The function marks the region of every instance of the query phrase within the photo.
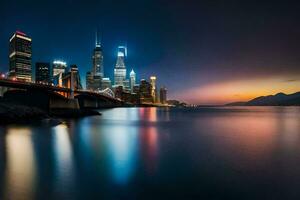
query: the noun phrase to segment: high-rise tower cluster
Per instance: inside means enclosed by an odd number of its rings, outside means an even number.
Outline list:
[[[137,83],[137,75],[133,69],[127,75],[127,46],[118,46],[117,51],[114,69],[113,85],[109,77],[105,77],[104,70],[104,58],[103,49],[99,35],[97,30],[96,35],[95,46],[92,52],[92,65],[90,69],[86,74],[86,89],[90,91],[103,93],[105,92],[123,100],[123,101],[135,104],[160,103],[165,104],[167,99],[167,89],[162,86],[158,92],[156,76],[151,76],[149,80],[141,79],[139,83]],[[35,62],[35,82],[39,84],[45,84],[76,89],[82,89],[78,66],[76,65],[72,65],[68,66],[66,62],[62,60],[54,60],[51,64],[48,62]],[[31,62],[32,56],[31,43],[32,39],[22,32],[16,31],[9,40],[9,69],[8,78],[15,80],[30,82],[32,81],[32,66]]]

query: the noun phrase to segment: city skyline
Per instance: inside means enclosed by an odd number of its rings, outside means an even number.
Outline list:
[[[91,65],[91,48],[94,44],[95,27],[100,27],[104,52],[104,73],[111,77],[113,73],[110,68],[114,65],[117,46],[127,44],[129,50],[128,71],[134,68],[138,75],[137,79],[155,74],[160,77],[157,82],[166,81],[160,85],[167,85],[170,99],[179,99],[190,103],[209,104],[220,104],[238,100],[248,100],[256,96],[272,94],[279,92],[291,93],[299,91],[300,82],[298,77],[300,70],[298,66],[300,62],[298,57],[299,47],[297,38],[299,30],[298,22],[299,15],[297,11],[300,6],[291,2],[285,3],[272,3],[272,7],[264,1],[258,3],[248,2],[243,6],[239,3],[207,2],[200,2],[192,1],[186,5],[177,0],[170,4],[161,4],[157,1],[142,2],[130,1],[126,3],[95,2],[90,5],[86,4],[82,7],[80,3],[69,1],[62,1],[56,7],[54,2],[39,3],[18,1],[14,4],[2,0],[1,5],[1,20],[2,20],[0,45],[7,47],[7,38],[16,30],[22,30],[33,38],[33,63],[46,60],[61,58],[70,63],[75,63],[81,68],[80,73],[84,83],[85,72],[89,70]],[[0,70],[4,72],[8,64],[7,52],[3,47],[0,51]],[[54,8],[58,11],[71,10],[58,16],[49,15]],[[11,10],[17,10],[22,17],[12,16],[7,13]],[[43,22],[47,22],[47,26],[36,26]],[[46,7],[45,12],[36,8]],[[74,11],[75,15],[69,15],[69,11]],[[139,9],[131,9],[137,5]],[[152,18],[151,13],[156,13]]]
[[[125,63],[127,62],[127,46],[117,46],[116,63],[113,69],[114,73],[112,79],[109,79],[112,77],[106,77],[104,73],[104,68],[103,61],[104,59],[102,46],[97,29],[95,36],[95,46],[92,55],[92,65],[89,71],[84,75],[85,79],[81,80],[80,76],[80,71],[77,65],[71,62],[72,64],[67,63],[64,59],[54,59],[51,61],[38,61],[34,63],[31,59],[32,55],[32,43],[31,45],[32,38],[28,35],[20,30],[16,30],[9,39],[10,43],[9,51],[10,65],[8,71],[0,71],[1,75],[5,75],[8,79],[45,84],[53,84],[60,87],[70,87],[66,81],[64,85],[63,82],[68,80],[69,72],[74,71],[74,69],[79,76],[75,75],[81,89],[83,83],[86,90],[98,91],[102,90],[103,91],[107,88],[114,90],[119,86],[122,86],[125,91],[132,93],[134,93],[134,87],[137,86],[139,87],[139,83],[136,83],[136,74],[132,68],[128,71]],[[16,56],[22,56],[22,54],[30,55],[28,64],[24,63],[30,67],[30,73],[25,72],[25,75],[29,77],[25,80],[21,77],[25,76],[22,71],[16,74],[15,67],[21,64],[22,66],[19,66],[20,70],[24,70],[23,68],[23,63],[14,62]],[[154,98],[153,103],[157,103],[156,98],[156,94],[153,92],[159,92],[155,85],[151,82],[154,77],[152,73],[148,80],[151,84],[151,94]],[[146,80],[144,76],[140,81]],[[16,37],[19,42],[14,42]],[[27,44],[29,40],[30,44]],[[16,63],[13,65],[10,63]]]

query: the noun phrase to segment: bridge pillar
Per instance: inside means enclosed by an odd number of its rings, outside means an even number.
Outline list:
[[[70,83],[71,81],[70,86],[70,99],[74,99],[74,74],[72,70],[71,71],[71,76],[70,79],[71,77]]]

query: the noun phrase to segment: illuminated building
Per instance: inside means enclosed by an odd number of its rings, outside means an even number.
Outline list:
[[[167,91],[166,87],[161,87],[160,90],[160,103],[162,104],[166,104],[167,102]]]
[[[35,77],[36,83],[47,83],[47,84],[51,82],[50,69],[50,63],[37,62],[35,65],[35,70],[36,74]]]
[[[102,78],[101,89],[104,90],[107,88],[111,88],[111,80],[108,78]]]
[[[98,39],[98,32],[96,32],[96,42],[95,47],[93,51],[92,59],[93,67],[92,65],[92,70],[86,73],[86,88],[89,90],[93,91],[97,91],[101,90],[102,79],[104,75],[103,62],[103,52],[101,44]]]
[[[130,83],[129,79],[125,79],[123,82],[124,88],[125,91],[130,92]]]
[[[62,86],[62,77],[63,73],[67,72],[66,71],[67,66],[66,62],[58,60],[55,60],[52,65],[53,71],[53,81],[55,85]]]
[[[144,79],[142,79],[140,83],[139,90],[140,102],[143,103],[153,103],[152,91],[152,87],[151,84]]]
[[[74,64],[70,65],[70,71],[73,72],[78,73],[79,71],[78,66]]]
[[[32,68],[31,64],[32,58],[32,53],[31,38],[29,38],[26,34],[19,31],[16,31],[10,39],[9,42],[9,77],[12,78],[22,81],[30,82],[32,78]]]
[[[126,72],[125,59],[127,55],[127,48],[123,46],[120,46],[118,47],[117,60],[114,71],[114,83],[115,87],[120,86],[121,86],[125,87],[126,83]]]
[[[133,93],[133,89],[135,84],[136,84],[136,74],[132,68],[132,71],[130,73],[130,85],[131,93]]]
[[[151,88],[151,95],[153,99],[153,102],[156,102],[156,95],[157,97],[156,92],[156,77],[155,76],[151,76],[150,78]]]
[[[94,75],[93,72],[87,72],[86,75],[86,87],[88,90],[95,91],[101,90],[101,86],[102,78],[100,75]]]
[[[103,77],[104,76],[103,67],[103,52],[102,48],[101,43],[102,42],[98,41],[98,32],[96,32],[96,45],[94,49],[92,58],[93,66],[93,71],[94,75]]]

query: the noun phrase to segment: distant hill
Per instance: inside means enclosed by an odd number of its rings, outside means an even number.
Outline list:
[[[277,95],[262,96],[255,98],[247,102],[235,102],[227,104],[225,105],[228,106],[294,106],[299,105],[300,107],[300,92],[297,92],[297,93],[286,95],[288,94],[281,93],[275,94]]]

